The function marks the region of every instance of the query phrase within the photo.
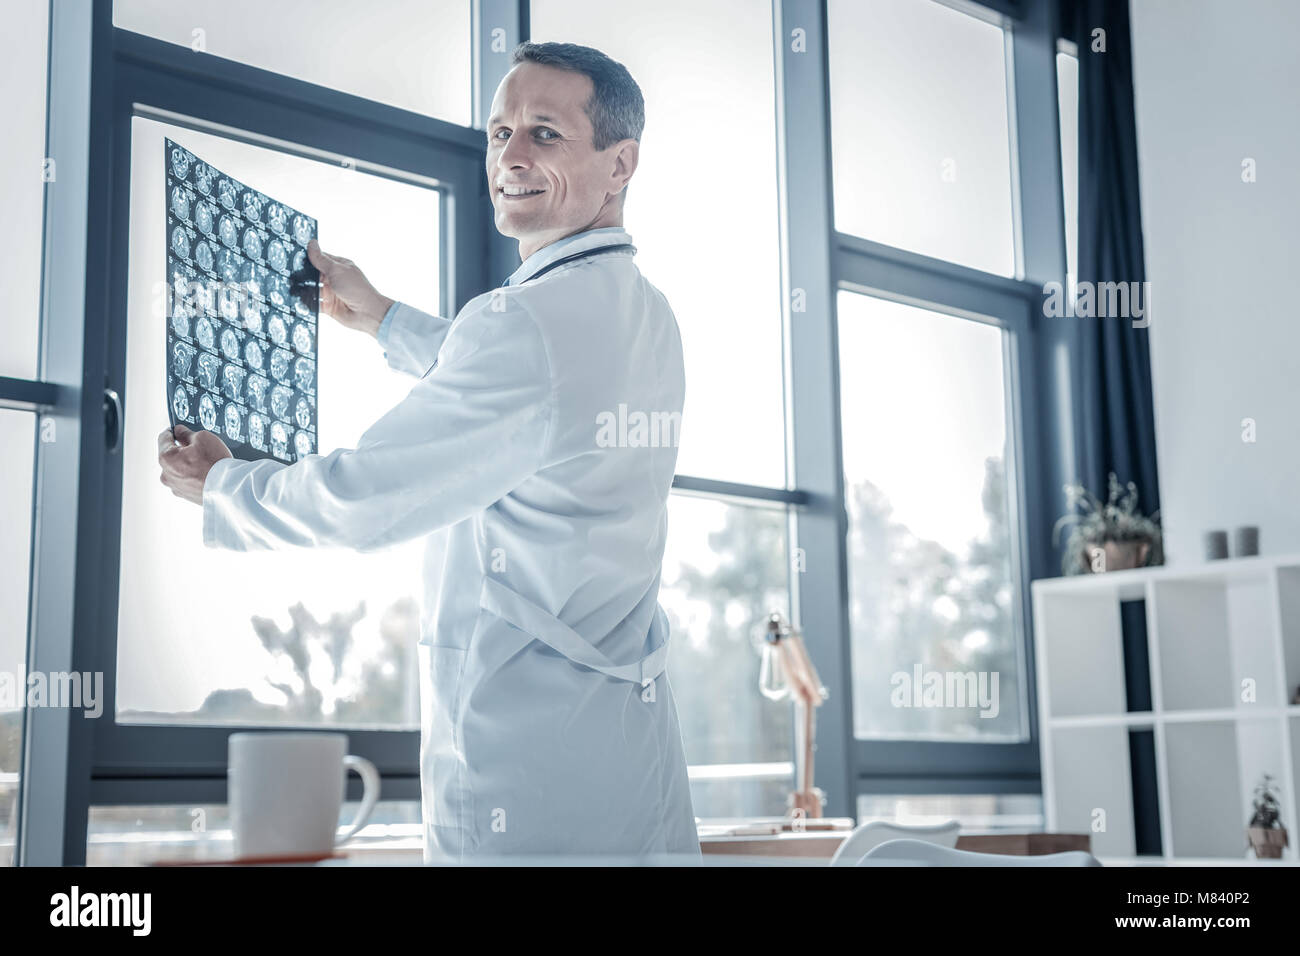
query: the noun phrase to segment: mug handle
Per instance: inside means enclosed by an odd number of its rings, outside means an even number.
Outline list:
[[[353,769],[362,777],[364,790],[361,806],[355,819],[347,833],[335,840],[335,847],[339,846],[352,838],[365,826],[378,801],[380,789],[380,777],[374,764],[365,758],[349,754],[343,758],[343,766],[345,774],[348,769]]]

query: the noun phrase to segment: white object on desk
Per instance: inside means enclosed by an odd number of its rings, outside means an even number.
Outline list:
[[[380,797],[380,777],[373,763],[361,757],[346,754],[347,736],[340,733],[243,732],[229,735],[228,791],[236,858],[328,854],[362,829]],[[347,769],[354,769],[364,778],[364,797],[354,823],[342,837],[336,837]]]
[[[829,866],[855,866],[869,851],[888,841],[903,839],[919,840],[954,849],[960,830],[960,823],[954,820],[934,825],[907,825],[877,820],[867,822],[856,829],[843,841],[830,861]]]
[[[971,852],[913,839],[900,839],[886,842],[874,848],[858,861],[857,866],[924,866],[957,867],[975,866],[984,867],[1100,867],[1101,863],[1088,853],[1077,851],[1039,855],[1019,855]]]

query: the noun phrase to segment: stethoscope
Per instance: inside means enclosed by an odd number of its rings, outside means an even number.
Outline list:
[[[517,285],[537,278],[564,264],[571,262],[617,251],[629,250],[635,253],[635,246],[629,243],[622,243],[602,246],[565,256],[550,263],[526,278],[521,280]],[[505,282],[502,287],[507,287]]]

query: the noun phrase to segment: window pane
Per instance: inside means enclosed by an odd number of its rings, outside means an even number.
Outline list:
[[[48,4],[44,2],[8,4],[5,11],[7,43],[4,57],[0,59],[0,87],[5,99],[5,134],[0,144],[0,206],[4,211],[6,239],[4,253],[0,258],[0,287],[5,293],[5,307],[0,316],[0,377],[37,378],[41,263],[42,259],[44,182],[58,170],[45,164]]]
[[[596,47],[626,66],[645,94],[646,122],[637,171],[629,187],[625,224],[638,248],[637,265],[670,301],[681,329],[686,365],[686,398],[677,472],[684,474],[778,487],[784,487],[783,375],[780,307],[773,51],[770,4],[762,0],[665,0],[651,4],[623,4],[612,17],[606,0],[532,0],[532,39],[539,41],[568,41]],[[728,163],[723,182],[706,168],[702,150],[712,149],[723,129],[741,137],[743,160]]]
[[[356,261],[384,293],[432,313],[439,303],[439,193],[423,187],[137,117],[133,121],[128,345],[118,640],[118,720],[142,722],[275,723],[279,722],[418,727],[418,687],[413,657],[419,619],[420,543],[372,554],[307,549],[247,554],[207,549],[202,544],[200,508],[172,496],[158,481],[156,436],[166,425],[163,295],[164,274],[163,139],[168,136],[220,170],[317,219],[323,249]],[[405,396],[413,381],[391,370],[374,341],[321,315],[319,336],[319,435],[322,454],[355,444],[364,430]],[[295,666],[280,644],[309,653],[310,666]],[[329,650],[337,643],[346,649],[337,674]]]
[[[35,416],[28,412],[0,409],[0,447],[5,451],[5,466],[0,472],[0,548],[0,680],[9,685],[0,701],[0,866],[13,865],[17,830],[17,809],[22,755],[23,705],[26,699],[27,638],[29,615],[30,573],[34,462]]]
[[[1006,471],[1014,461],[1006,430],[1002,330],[992,325],[843,291],[837,302],[846,505],[849,513],[850,612],[855,734],[860,737],[1021,739],[1022,666],[1015,609]]]
[[[1015,273],[1006,65],[1003,29],[930,0],[830,0],[828,34],[835,218],[836,230],[1008,277]]]
[[[464,0],[369,0],[363,6],[348,0],[224,0],[114,0],[114,25],[203,52],[466,126],[470,125],[470,4]]]
[[[793,789],[793,723],[790,703],[766,700],[759,691],[760,648],[766,616],[775,609],[788,616],[789,584],[786,559],[787,519],[785,510],[738,506],[716,500],[674,495],[670,498],[669,525],[660,600],[671,622],[670,681],[677,704],[687,760],[692,769],[692,792],[697,817],[782,814],[786,795]]]
[[[1066,53],[1058,53],[1056,60],[1057,68],[1059,115],[1064,201],[1065,240],[1067,253],[1067,269],[1070,279],[1067,286],[1073,296],[1078,273],[1077,257],[1078,227],[1078,59]]]
[[[91,806],[89,812],[86,866],[140,866],[162,861],[190,861],[230,859],[235,855],[228,804],[207,805]],[[359,857],[364,863],[368,851],[400,851],[418,865],[422,860],[422,828],[418,801],[379,801],[365,826],[340,852]],[[356,818],[360,802],[344,801],[339,817],[344,825]]]

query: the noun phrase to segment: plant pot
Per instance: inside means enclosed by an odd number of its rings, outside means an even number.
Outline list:
[[[1150,542],[1142,540],[1122,541],[1106,540],[1100,544],[1105,559],[1101,571],[1126,570],[1144,566],[1150,551]],[[1095,542],[1085,545],[1084,564],[1091,572],[1094,567],[1093,557],[1098,546]]]
[[[1289,845],[1287,832],[1285,828],[1248,827],[1248,838],[1250,845],[1254,849],[1257,859],[1278,859],[1282,857],[1283,848]]]

